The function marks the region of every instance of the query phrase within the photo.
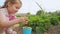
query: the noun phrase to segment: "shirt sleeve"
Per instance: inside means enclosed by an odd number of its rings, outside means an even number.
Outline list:
[[[0,21],[5,21],[7,18],[4,13],[4,10],[2,9],[0,9]]]

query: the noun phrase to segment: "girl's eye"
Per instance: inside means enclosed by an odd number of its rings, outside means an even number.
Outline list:
[[[18,9],[18,7],[15,8]]]
[[[19,9],[19,7],[16,7],[16,9]]]

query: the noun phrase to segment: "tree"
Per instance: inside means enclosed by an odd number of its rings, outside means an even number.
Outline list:
[[[44,11],[43,10],[39,10],[36,15],[37,15],[41,16],[44,15]]]

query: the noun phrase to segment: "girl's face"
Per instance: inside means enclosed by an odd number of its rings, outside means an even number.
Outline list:
[[[19,8],[21,7],[21,3],[19,1],[15,1],[18,3],[12,4],[10,2],[10,6],[8,3],[8,13],[11,14],[16,14],[14,13],[18,12]]]

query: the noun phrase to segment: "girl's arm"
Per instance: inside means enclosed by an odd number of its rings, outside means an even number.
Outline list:
[[[19,18],[21,19],[18,18],[14,20],[9,21],[8,18],[7,20],[3,12],[1,10],[0,13],[0,27],[4,27],[2,28],[7,27],[9,27],[13,25],[20,23],[18,22],[22,23],[23,21],[23,23],[28,21],[25,21],[29,19],[25,18]]]
[[[0,13],[0,27],[7,27],[11,26],[15,24],[18,24],[20,22],[19,19],[16,19],[12,21],[13,20],[10,21],[4,17],[6,16],[1,12]]]

